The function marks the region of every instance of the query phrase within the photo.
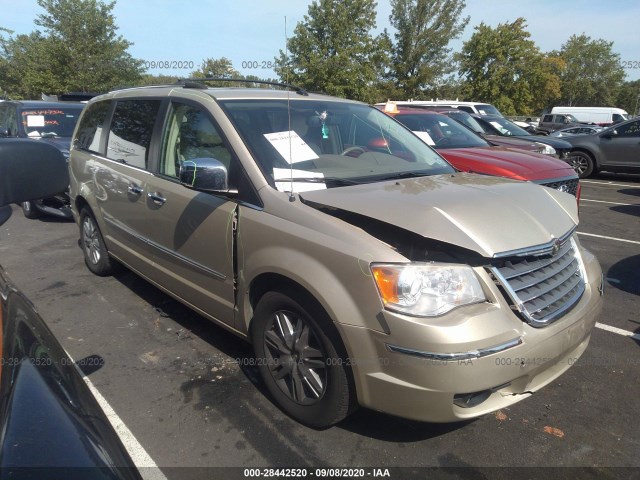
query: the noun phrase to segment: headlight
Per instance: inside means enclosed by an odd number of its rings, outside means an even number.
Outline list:
[[[555,155],[556,151],[552,146],[536,142],[539,146],[539,153],[547,155]]]
[[[478,279],[469,265],[442,265],[413,263],[408,265],[390,264],[372,264],[371,268],[381,299],[387,309],[415,316],[436,316],[444,314],[459,306],[487,301]]]

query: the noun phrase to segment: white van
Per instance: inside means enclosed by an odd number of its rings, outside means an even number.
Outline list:
[[[556,107],[553,107],[551,113],[554,114],[572,114],[578,121],[586,123],[593,123],[602,126],[606,126],[624,121],[629,119],[629,114],[623,109],[611,107],[575,107],[560,106]]]

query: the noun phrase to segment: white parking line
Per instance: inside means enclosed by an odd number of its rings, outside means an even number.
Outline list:
[[[591,202],[608,204],[624,206],[631,206],[632,204],[625,203],[613,202],[606,201],[596,200],[581,198],[580,201],[583,202]]]
[[[595,327],[597,328],[624,336],[629,337],[634,340],[640,341],[640,334],[636,334],[632,332],[622,329],[608,325],[596,322]]]
[[[74,362],[74,366],[80,374],[107,418],[118,435],[134,464],[139,470],[141,477],[145,480],[168,480],[163,473],[126,425],[117,414],[91,381]],[[66,351],[69,358],[73,359]]]
[[[640,241],[637,241],[624,239],[612,237],[593,234],[582,232],[577,232],[579,236],[580,235],[591,237],[599,238],[603,239],[616,241],[628,243],[636,244],[640,245]]]
[[[640,185],[615,183],[610,181],[608,182],[606,181],[580,180],[580,183],[583,184],[585,183],[592,184],[608,186],[619,186],[631,188],[640,188]]]

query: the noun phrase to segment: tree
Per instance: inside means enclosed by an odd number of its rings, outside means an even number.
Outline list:
[[[391,55],[391,70],[390,75],[402,97],[421,99],[425,88],[433,89],[444,83],[443,77],[454,70],[451,55],[451,49],[446,47],[450,41],[459,37],[469,21],[469,17],[461,18],[460,16],[465,6],[465,0],[392,0],[392,13],[389,18],[392,26],[396,29],[395,40]]]
[[[558,52],[552,52],[556,56],[562,58],[566,65],[561,74],[561,103],[570,106],[611,106],[615,103],[617,91],[624,79],[625,73],[620,62],[620,56],[612,51],[613,43],[600,39],[594,40],[583,34],[578,36],[573,34]]]
[[[640,115],[640,80],[633,81],[627,81],[622,84],[618,91],[616,102],[612,105],[626,110],[631,115]]]
[[[464,92],[472,100],[490,102],[506,115],[535,113],[540,103],[540,91],[548,97],[554,95],[553,85],[559,81],[555,72],[558,63],[546,60],[533,41],[529,39],[530,35],[526,28],[525,18],[519,18],[511,23],[499,24],[495,29],[483,23],[475,27],[475,32],[455,57],[460,63],[459,74],[465,78]]]
[[[115,87],[137,83],[142,73],[142,61],[134,59],[127,51],[131,44],[118,34],[112,11],[116,1],[105,3],[100,0],[38,0],[38,5],[46,11],[37,16],[34,23],[42,29],[30,34],[2,40],[3,52],[9,66],[10,75],[8,89],[19,96],[38,97],[42,93],[61,93],[66,91],[101,92]]]
[[[387,53],[391,47],[386,32],[374,37],[370,31],[375,28],[376,11],[376,2],[372,0],[313,0],[303,21],[297,24],[293,35],[288,41],[289,57],[281,51],[277,62],[276,72],[282,81],[297,84],[311,91],[320,91],[337,96],[371,102],[376,96],[376,82],[382,77],[387,61]]]
[[[201,67],[192,73],[192,77],[205,78],[205,77],[226,78],[242,78],[239,72],[233,68],[233,65],[231,60],[225,57],[218,58],[220,59],[208,58],[203,61]]]

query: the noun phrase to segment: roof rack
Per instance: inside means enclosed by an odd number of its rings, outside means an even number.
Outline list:
[[[308,92],[301,87],[289,84],[264,80],[254,80],[248,79],[228,78],[206,77],[202,78],[194,78],[180,79],[174,84],[178,85],[182,85],[186,88],[204,89],[209,88],[201,82],[207,81],[230,82],[246,83],[249,84],[261,84],[281,87],[290,89],[301,95],[308,96]]]

